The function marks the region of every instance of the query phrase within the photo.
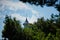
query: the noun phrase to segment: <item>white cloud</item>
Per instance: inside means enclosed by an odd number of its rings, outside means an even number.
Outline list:
[[[15,2],[8,0],[0,0],[0,5],[2,5],[2,7],[0,7],[0,10],[2,10],[2,13],[5,9],[5,7],[8,7],[9,9],[14,11],[14,12],[18,10],[18,9],[22,10],[22,9],[26,11],[27,10],[31,11],[33,13],[31,18],[28,18],[28,19],[30,23],[35,23],[33,22],[37,21],[37,17],[35,15],[34,17],[34,13],[36,15],[38,15],[39,12],[35,10],[31,7],[24,3],[19,1]],[[25,21],[26,17],[22,16],[21,15],[21,14],[14,13],[10,15],[13,17],[16,17],[17,20]],[[24,12],[23,11],[23,13],[24,13]]]
[[[37,22],[37,17],[33,15],[32,16],[29,20],[29,23],[32,23]]]
[[[26,17],[19,15],[21,14],[13,13],[15,14],[11,14],[12,19],[14,17],[16,17],[17,20],[24,21],[26,20]],[[28,18],[29,23],[33,23],[37,21],[37,17],[33,15],[32,16],[31,18],[27,17],[27,20]]]
[[[18,20],[24,21],[26,18],[25,17],[20,15],[21,14],[13,13],[15,14],[11,14],[12,19],[14,17],[16,17],[17,21]]]
[[[33,9],[33,8],[28,6],[28,5],[24,3],[19,1],[15,2],[8,0],[0,0],[0,4],[2,4],[4,9],[4,6],[10,7],[9,8],[10,10],[14,10],[15,11],[19,9],[23,9],[30,10],[33,14],[37,14],[39,12]]]
[[[11,9],[14,10],[21,9],[22,8],[26,8],[26,5],[24,3],[20,2],[16,2],[4,0],[0,1],[2,5],[7,6]]]

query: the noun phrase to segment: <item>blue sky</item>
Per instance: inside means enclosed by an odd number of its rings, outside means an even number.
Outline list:
[[[21,23],[25,23],[24,22],[26,18],[27,16],[27,18],[29,22],[29,23],[33,23],[37,21],[38,18],[44,17],[45,19],[50,18],[50,16],[53,12],[53,14],[57,14],[58,12],[54,7],[50,7],[44,6],[43,8],[39,6],[31,5],[29,3],[25,3],[21,2],[18,0],[0,0],[0,39],[2,34],[3,33],[1,33],[3,29],[4,24],[3,23],[5,16],[5,15],[9,15],[13,18],[14,17],[16,17],[16,19],[21,21]]]

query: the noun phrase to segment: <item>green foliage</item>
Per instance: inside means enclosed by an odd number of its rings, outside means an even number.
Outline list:
[[[5,18],[4,25],[5,23],[4,28],[2,31],[2,37],[7,38],[9,39],[7,40],[60,40],[60,4],[54,4],[58,1],[56,0],[47,0],[49,1],[45,0],[19,0],[22,1],[25,3],[27,2],[31,4],[40,5],[42,7],[45,5],[50,6],[54,6],[57,10],[59,13],[58,15],[54,15],[54,14],[51,15],[51,19],[49,19],[45,20],[44,17],[38,19],[37,22],[36,22],[33,24],[28,24],[27,27],[21,28],[21,25],[19,21],[17,20],[15,19],[17,18],[13,18],[13,20],[10,16],[6,16]]]
[[[13,37],[15,40],[14,36],[15,38],[15,35],[20,33],[21,31],[21,25],[20,25],[18,20],[17,22],[15,18],[11,19],[11,17],[7,16],[5,18],[4,24],[5,22],[4,29],[2,32],[2,37],[9,38],[7,39],[12,40]]]
[[[57,15],[57,16],[53,14],[51,15],[51,19],[49,19],[45,20],[44,17],[38,19],[37,22],[36,22],[33,24],[28,24],[28,26],[23,28],[21,28],[20,22],[14,18],[13,19],[9,16],[6,16],[5,19],[4,24],[5,22],[4,29],[2,32],[2,37],[7,38],[10,40],[60,40],[60,15]]]
[[[57,4],[55,8],[60,12],[60,4]]]
[[[27,2],[31,4],[39,5],[43,7],[43,5],[47,4],[45,5],[50,6],[54,6],[55,4],[58,0],[19,0],[25,3]]]

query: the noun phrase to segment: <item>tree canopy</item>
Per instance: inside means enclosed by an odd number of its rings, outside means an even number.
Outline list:
[[[22,28],[21,24],[20,24],[19,20],[15,20],[17,19],[15,18],[12,19],[10,15],[9,17],[8,14],[5,18],[4,22],[5,26],[4,24],[4,29],[2,31],[2,37],[7,38],[9,39],[7,40],[60,40],[60,4],[55,5],[58,0],[19,0],[25,3],[28,2],[28,3],[42,6],[44,5],[51,6],[55,6],[55,7],[59,12],[59,14],[57,15],[51,14],[51,18],[46,20],[43,18],[45,17],[39,18],[36,20],[38,21],[32,24],[29,23],[27,27],[26,28]],[[6,40],[6,39],[5,38],[5,40]]]
[[[45,20],[44,17],[38,19],[38,21],[33,24],[28,24],[28,27],[24,28],[21,28],[21,25],[19,21],[14,18],[13,19],[9,16],[6,16],[5,19],[4,24],[5,22],[4,29],[2,32],[2,37],[7,38],[9,39],[7,40],[60,40],[60,17],[59,19],[60,16],[57,16],[57,19],[55,19],[56,15],[52,14],[51,17],[51,19],[49,19]]]
[[[25,3],[27,2],[31,4],[40,5],[41,6],[45,5],[50,6],[54,6],[58,0],[19,0]]]

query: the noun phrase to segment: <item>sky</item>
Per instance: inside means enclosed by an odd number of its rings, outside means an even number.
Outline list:
[[[0,39],[3,37],[1,37],[4,24],[3,22],[6,15],[8,15],[12,17],[13,19],[15,16],[18,21],[19,19],[22,25],[25,21],[26,20],[26,16],[29,22],[30,23],[34,24],[32,23],[37,22],[37,19],[43,17],[46,19],[48,18],[49,19],[51,14],[54,13],[52,14],[57,14],[58,12],[54,7],[50,7],[44,6],[43,8],[40,6],[32,5],[28,3],[24,3],[18,0],[0,0]]]

